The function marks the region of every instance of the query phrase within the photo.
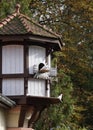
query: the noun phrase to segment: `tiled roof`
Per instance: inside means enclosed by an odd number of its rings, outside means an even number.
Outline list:
[[[15,35],[26,34],[30,34],[42,36],[54,38],[56,38],[60,36],[56,34],[48,29],[45,28],[28,17],[18,12],[17,12],[15,13],[14,13],[6,18],[0,22],[0,35]]]
[[[0,93],[0,106],[4,106],[3,107],[7,106],[8,107],[12,107],[16,105],[16,103],[10,99],[8,97],[4,96]]]

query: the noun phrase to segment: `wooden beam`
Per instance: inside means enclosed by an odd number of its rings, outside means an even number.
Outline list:
[[[30,120],[28,122],[28,129],[31,125],[32,124],[34,123],[34,120],[36,116],[38,110],[36,109],[38,108],[35,108]]]
[[[2,43],[1,45],[2,42],[0,40],[0,75],[2,75]],[[2,93],[2,79],[0,79],[0,93]]]
[[[21,78],[25,77],[25,75],[20,73],[21,74],[0,74],[0,78]]]
[[[28,45],[26,45],[26,42],[28,41],[24,41],[24,76],[25,74],[24,81],[24,95],[26,96],[28,84],[28,79],[29,69],[29,65],[28,52]]]
[[[5,36],[0,36],[0,39],[4,42],[9,42],[7,41],[11,42],[9,41],[15,42],[13,41],[18,42],[23,42],[25,40],[31,41],[30,42],[32,45],[32,42],[38,42],[39,43],[40,42],[42,47],[43,43],[46,47],[47,46],[49,45],[50,47],[50,43],[52,47],[58,50],[62,49],[62,45],[63,47],[62,42],[59,37],[54,37],[56,38],[52,37],[48,37],[44,36],[46,37],[42,36],[34,35],[30,35],[26,34],[28,35],[13,35],[9,36],[5,35],[7,36],[3,35]]]
[[[33,78],[34,74],[27,74],[29,75],[25,74],[17,73],[19,74],[0,74],[0,78]]]
[[[27,110],[27,106],[21,106],[20,115],[19,116],[18,127],[23,127],[25,118],[25,115]]]
[[[28,128],[32,126],[30,125],[32,125],[39,119],[41,114],[45,107],[43,106],[39,106],[35,107],[35,108],[30,120],[28,122]]]
[[[2,93],[2,79],[0,79],[0,93]]]

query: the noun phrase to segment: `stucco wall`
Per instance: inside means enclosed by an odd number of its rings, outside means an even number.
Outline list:
[[[0,130],[6,130],[6,121],[5,116],[5,112],[4,108],[0,107]]]
[[[12,128],[18,127],[18,123],[20,111],[20,105],[19,107],[15,107],[9,110],[8,110],[6,119],[7,121],[7,127],[14,127]]]
[[[7,128],[7,130],[33,130],[35,129],[29,128]]]

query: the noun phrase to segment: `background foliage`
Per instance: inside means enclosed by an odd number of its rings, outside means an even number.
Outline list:
[[[40,24],[45,25],[50,28],[61,36],[64,44],[63,49],[61,52],[57,52],[53,55],[55,55],[53,62],[54,64],[57,60],[58,72],[58,77],[57,82],[53,82],[51,90],[52,90],[52,96],[57,96],[61,93],[63,93],[63,100],[61,104],[60,105],[52,106],[44,111],[41,116],[42,118],[38,121],[36,127],[35,125],[36,130],[42,130],[40,129],[47,130],[93,130],[93,50],[93,1],[91,0],[53,0],[17,0],[0,0],[0,19],[1,19],[15,11],[15,7],[16,3],[20,3],[21,5],[21,12],[25,14],[39,22]]]

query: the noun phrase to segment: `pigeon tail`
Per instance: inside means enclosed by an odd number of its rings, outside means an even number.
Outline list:
[[[64,94],[60,94],[58,97],[59,100],[62,101],[63,95]]]

